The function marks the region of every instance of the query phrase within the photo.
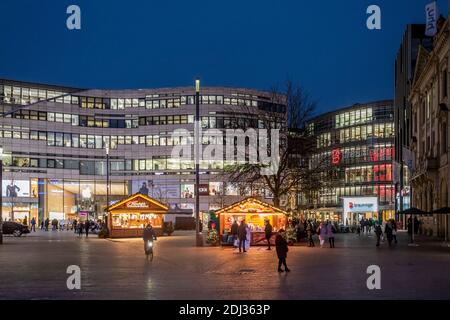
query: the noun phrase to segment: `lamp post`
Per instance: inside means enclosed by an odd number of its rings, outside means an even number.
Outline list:
[[[105,149],[106,153],[106,174],[107,178],[106,185],[106,213],[104,217],[104,222],[106,230],[108,230],[108,221],[107,221],[109,213],[108,207],[109,207],[110,184],[110,180],[109,173],[110,169],[109,160],[109,150],[110,152],[109,145],[109,140],[108,142],[107,140]]]
[[[195,149],[194,153],[195,163],[195,175],[196,179],[195,188],[195,209],[196,231],[196,246],[203,246],[203,237],[200,231],[200,207],[199,209],[200,201],[199,189],[200,179],[199,165],[200,159],[200,113],[199,109],[200,101],[200,80],[196,79],[195,85],[196,95],[196,106],[194,135],[195,137]]]
[[[3,206],[2,199],[3,201],[3,182],[2,178],[3,168],[3,147],[0,146],[0,244],[3,244],[3,220],[2,216]]]

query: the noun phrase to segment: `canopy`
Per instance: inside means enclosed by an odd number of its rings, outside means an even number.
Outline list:
[[[420,209],[413,207],[408,209],[407,209],[403,211],[399,212],[400,214],[413,215],[421,215],[430,214],[427,212],[423,211]]]
[[[249,197],[217,211],[216,213],[217,215],[226,214],[260,214],[281,215],[286,215],[286,212],[274,206],[251,197]]]
[[[450,214],[450,207],[444,207],[433,211],[434,214]]]
[[[114,204],[106,209],[109,212],[113,211],[115,213],[130,213],[134,212],[141,213],[160,213],[164,214],[168,211],[168,207],[163,203],[148,196],[143,194],[137,193]]]

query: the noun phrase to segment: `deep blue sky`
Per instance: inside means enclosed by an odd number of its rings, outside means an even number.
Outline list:
[[[135,0],[119,1],[79,0],[0,0],[0,78],[49,83],[88,88],[139,88],[168,86],[191,85],[196,76],[201,76],[203,85],[220,85],[267,89],[281,84],[289,77],[302,84],[319,103],[320,112],[356,103],[393,97],[393,70],[395,58],[406,23],[424,23],[424,7],[430,0],[226,0]],[[366,8],[373,3],[382,8],[382,31],[369,31],[366,27]],[[66,27],[66,8],[71,4],[80,5],[82,13],[82,31],[69,31]],[[447,13],[447,0],[439,0],[440,12]]]

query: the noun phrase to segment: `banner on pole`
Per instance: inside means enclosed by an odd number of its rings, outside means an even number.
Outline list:
[[[425,35],[428,36],[432,36],[436,35],[437,31],[437,14],[438,16],[437,10],[437,6],[436,1],[433,1],[433,2],[427,5],[426,5],[425,9],[426,15],[426,28]]]

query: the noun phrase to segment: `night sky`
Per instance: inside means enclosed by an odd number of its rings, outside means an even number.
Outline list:
[[[288,77],[301,84],[319,104],[319,111],[326,111],[360,102],[392,98],[394,89],[394,61],[406,23],[425,23],[424,6],[432,0],[312,0],[308,1],[290,0],[139,0],[116,1],[82,0],[0,0],[0,78],[64,85],[85,88],[145,88],[192,85],[196,76],[201,77],[204,86],[231,86],[267,89],[282,85]],[[70,32],[66,27],[66,8],[72,4],[80,5],[82,14],[82,30]],[[380,5],[382,12],[382,30],[371,31],[366,28],[366,8],[372,4]],[[447,14],[447,0],[439,0],[440,13]]]

